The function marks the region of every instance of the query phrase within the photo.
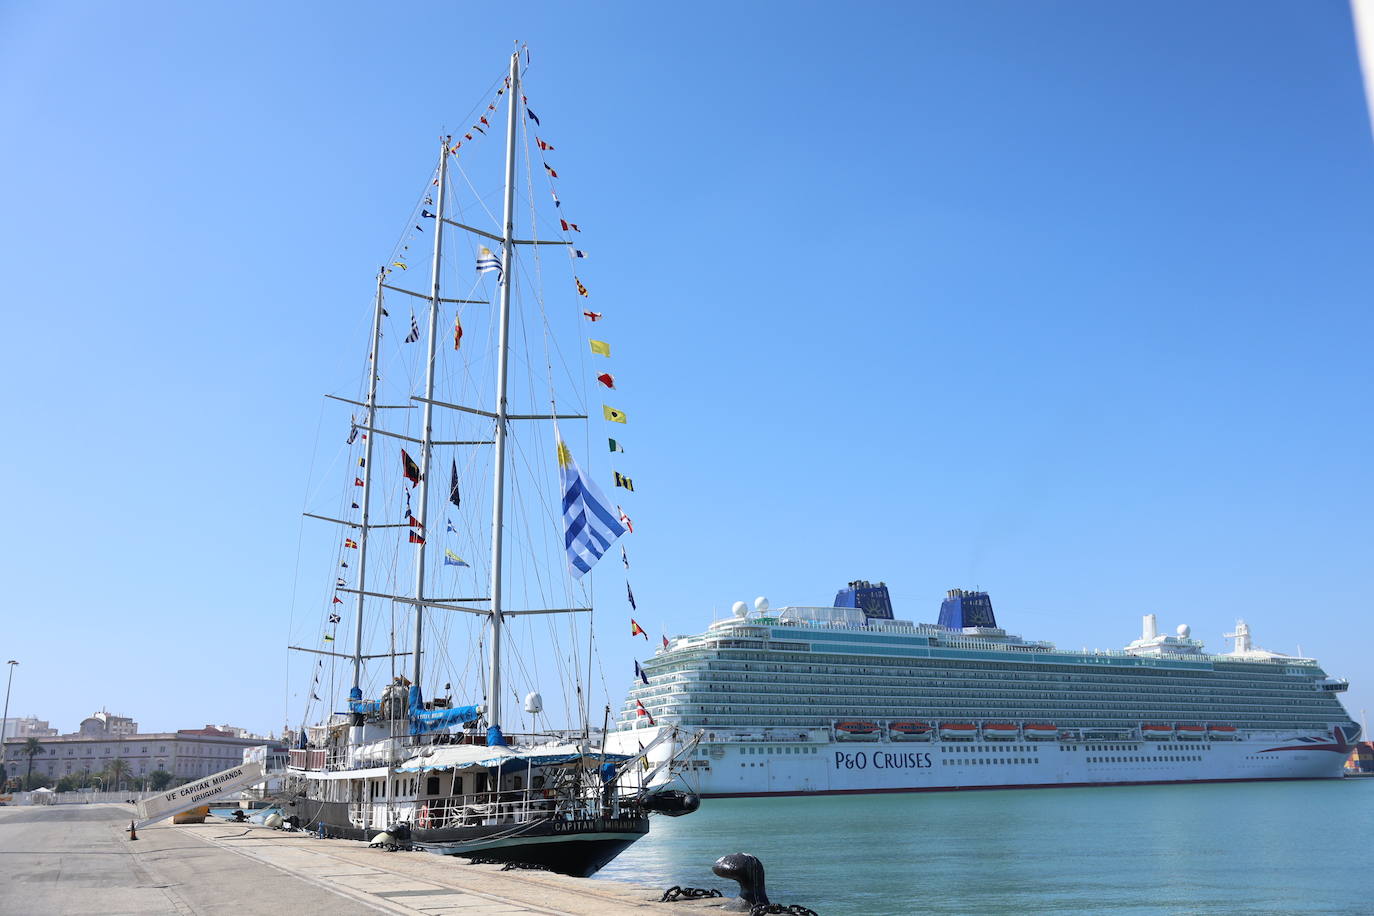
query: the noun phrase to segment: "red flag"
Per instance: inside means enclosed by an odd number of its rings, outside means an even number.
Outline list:
[[[460,349],[461,341],[463,334],[463,329],[461,323],[460,316],[455,313],[454,338],[454,344],[455,350]]]
[[[631,636],[642,635],[648,640],[647,634],[633,618],[631,620],[632,629]]]
[[[409,543],[424,544],[425,542],[425,537],[414,531],[409,531]]]
[[[411,458],[403,448],[401,454],[403,462],[403,472],[405,477],[410,481],[412,486],[418,484],[420,473],[418,465]]]
[[[413,527],[424,529],[422,523],[411,514],[408,511],[408,520],[407,524]]]
[[[634,531],[631,520],[623,511],[620,506],[616,506],[620,523],[632,534]]]
[[[536,141],[538,146],[540,150],[554,150],[553,146],[540,138],[536,136]]]
[[[553,178],[557,178],[558,176],[556,171],[546,163],[542,163],[552,179]]]
[[[336,596],[334,596],[333,601],[332,603],[337,604],[341,604],[344,602]]]
[[[479,117],[480,123],[490,126],[490,123],[484,115]]]
[[[663,648],[669,648],[669,639],[664,634],[662,637]]]
[[[362,487],[364,484],[361,478],[355,477],[354,486]]]
[[[595,322],[599,320],[603,317],[603,313],[591,311],[584,311],[582,314],[591,321]]]
[[[357,549],[357,542],[351,539],[346,539],[344,543],[345,548]]]
[[[643,716],[648,718],[648,722],[652,727],[655,723],[653,717],[644,706],[641,700],[636,700],[636,712],[638,716]]]
[[[575,223],[571,223],[560,218],[560,221],[563,231],[576,231],[580,232],[580,227]]]
[[[603,373],[597,376],[597,380],[609,389],[614,389],[615,387],[613,376],[609,373]]]

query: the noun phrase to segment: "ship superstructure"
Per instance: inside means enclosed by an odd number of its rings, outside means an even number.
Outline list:
[[[998,625],[988,593],[953,589],[941,603],[938,624],[920,624],[895,618],[887,586],[859,580],[840,590],[832,607],[789,607],[773,610],[760,598],[753,613],[740,601],[732,618],[715,622],[703,634],[674,638],[643,666],[649,681],[631,690],[617,725],[626,752],[649,745],[663,726],[675,725],[703,735],[687,772],[688,782],[708,796],[1337,777],[1359,729],[1336,697],[1348,684],[1326,674],[1315,660],[1257,649],[1243,620],[1236,627],[1234,652],[1209,655],[1185,624],[1171,634],[1159,634],[1154,614],[1145,616],[1142,636],[1120,651],[1067,651],[1009,633]]]

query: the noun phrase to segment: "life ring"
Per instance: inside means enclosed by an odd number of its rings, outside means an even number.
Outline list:
[[[416,823],[418,828],[429,828],[431,825],[431,818],[428,804],[422,806],[418,815]]]

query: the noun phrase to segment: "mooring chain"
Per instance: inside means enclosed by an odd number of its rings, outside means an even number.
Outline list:
[[[690,887],[674,886],[667,889],[661,898],[659,902],[670,902],[682,899],[686,900],[723,897],[722,893],[717,889],[712,889]]]
[[[759,904],[750,909],[750,916],[772,916],[772,914],[785,914],[785,916],[819,916],[816,912],[799,904],[788,905],[774,904]]]

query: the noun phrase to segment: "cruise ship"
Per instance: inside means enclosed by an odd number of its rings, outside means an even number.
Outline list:
[[[1336,778],[1360,731],[1337,697],[1349,683],[1326,674],[1316,660],[1258,649],[1244,621],[1237,622],[1232,651],[1210,655],[1185,625],[1161,634],[1154,614],[1144,616],[1143,633],[1121,650],[1067,651],[1009,633],[998,625],[988,593],[954,589],[944,598],[935,625],[895,619],[887,585],[857,580],[839,591],[832,607],[769,607],[766,599],[735,603],[733,617],[712,623],[704,634],[669,639],[642,667],[647,683],[636,682],[621,711],[607,746],[646,757],[646,780],[681,751],[688,756],[678,778],[704,797],[722,797],[1328,778]],[[701,736],[697,748],[680,749],[663,734],[670,727]]]

